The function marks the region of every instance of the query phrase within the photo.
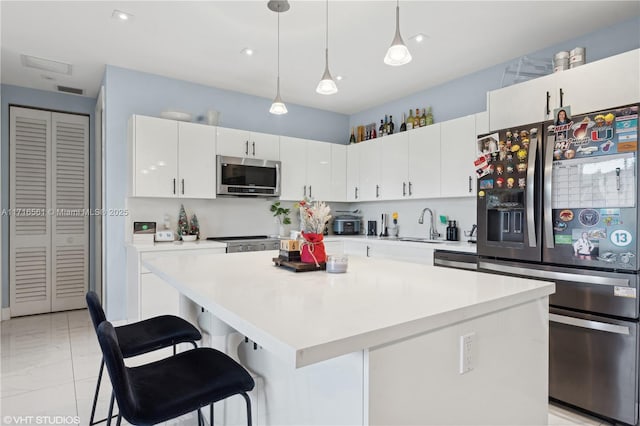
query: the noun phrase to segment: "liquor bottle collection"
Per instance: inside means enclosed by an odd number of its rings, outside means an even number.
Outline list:
[[[402,113],[402,121],[397,131],[392,115],[385,115],[384,119],[381,119],[378,127],[376,123],[365,125],[361,125],[356,128],[351,127],[351,133],[349,143],[356,143],[389,135],[394,133],[401,132],[433,124],[433,115],[430,107],[421,110],[417,108],[414,116],[414,111],[410,109],[408,118]]]

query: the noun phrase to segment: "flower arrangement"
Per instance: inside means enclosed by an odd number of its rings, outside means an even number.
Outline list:
[[[327,223],[331,218],[330,211],[330,207],[326,205],[326,203],[319,201],[310,202],[305,200],[303,200],[298,203],[299,207],[301,224],[301,230],[307,233],[323,234]]]

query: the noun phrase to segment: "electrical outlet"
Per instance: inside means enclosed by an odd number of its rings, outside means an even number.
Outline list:
[[[474,358],[475,354],[475,332],[460,336],[459,371],[460,374],[464,374],[470,372],[474,367],[475,362]]]

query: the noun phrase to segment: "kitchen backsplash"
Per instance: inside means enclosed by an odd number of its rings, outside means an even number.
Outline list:
[[[219,198],[214,200],[192,199],[161,199],[132,197],[127,199],[127,208],[129,212],[127,219],[125,235],[130,242],[134,221],[156,221],[158,229],[162,229],[165,214],[169,214],[170,230],[176,231],[180,205],[183,204],[190,220],[194,212],[198,218],[202,237],[217,236],[250,235],[274,235],[278,233],[278,224],[269,209],[271,204],[278,199],[250,198]],[[332,214],[347,207],[347,203],[330,203]],[[299,224],[296,213],[292,211],[290,229],[299,229]],[[293,202],[282,201],[282,206],[286,208],[292,208]]]
[[[459,230],[459,237],[461,241],[466,241],[463,231],[469,231],[476,222],[476,198],[443,198],[439,199],[387,201],[383,202],[366,202],[349,204],[349,210],[360,209],[363,219],[363,227],[366,232],[368,220],[377,220],[378,235],[380,231],[381,214],[385,213],[389,214],[389,224],[391,224],[391,216],[393,212],[398,212],[399,237],[429,237],[429,214],[425,212],[424,224],[418,224],[418,219],[423,209],[427,207],[433,210],[438,232],[441,234],[441,238],[445,239],[446,224],[440,223],[439,216],[444,214],[450,220],[456,220]]]

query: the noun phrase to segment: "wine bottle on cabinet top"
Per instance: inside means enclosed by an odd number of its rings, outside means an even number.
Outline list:
[[[400,132],[403,132],[407,130],[407,126],[405,120],[405,113],[403,113],[401,126],[400,127]]]
[[[413,129],[414,121],[413,111],[414,110],[410,109],[409,117],[408,117],[406,125],[406,129],[409,130]]]
[[[419,122],[420,127],[422,127],[426,125],[426,113],[424,108],[421,116],[420,117]]]
[[[354,128],[352,126],[351,131],[351,133],[349,141],[350,144],[356,143],[356,140],[354,132]]]
[[[390,135],[394,133],[395,125],[393,122],[392,115],[390,115],[389,127],[388,134]]]
[[[417,107],[415,114],[414,121],[414,126],[413,124],[414,129],[420,127],[420,122],[419,124],[420,116],[420,111]]]

